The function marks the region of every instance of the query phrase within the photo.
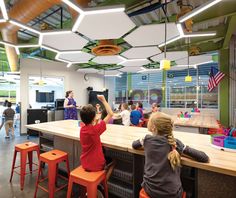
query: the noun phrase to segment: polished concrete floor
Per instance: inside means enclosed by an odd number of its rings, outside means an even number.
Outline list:
[[[0,198],[33,198],[34,196],[35,185],[36,179],[36,172],[31,175],[26,175],[25,180],[24,190],[22,192],[20,189],[19,175],[15,174],[14,174],[13,178],[12,183],[9,183],[9,179],[10,175],[14,149],[14,145],[20,143],[27,141],[27,137],[25,136],[20,136],[19,133],[19,128],[17,125],[15,134],[15,138],[5,139],[5,131],[4,127],[1,129],[0,134]],[[65,198],[66,196],[67,189],[63,189],[65,190],[59,192],[55,194],[55,198]],[[38,192],[37,197],[39,198],[48,197],[48,194],[39,189]],[[37,142],[38,142],[38,138],[36,137],[30,137],[30,141]],[[16,164],[19,164],[19,155],[17,158]]]

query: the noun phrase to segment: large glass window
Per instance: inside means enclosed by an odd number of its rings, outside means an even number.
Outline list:
[[[209,73],[212,66],[218,68],[218,63],[210,63],[208,64],[202,65],[197,68],[190,68],[190,74],[192,77],[192,82],[185,82],[185,77],[188,73],[188,69],[182,70],[171,70],[167,72],[161,72],[163,71],[147,74],[145,73],[123,74],[121,78],[116,78],[115,89],[116,93],[115,98],[116,103],[119,104],[123,102],[128,102],[132,101],[135,103],[141,101],[144,105],[144,107],[148,108],[154,102],[161,104],[162,107],[173,108],[190,108],[194,107],[203,108],[218,108],[218,87],[213,90],[212,92],[208,92],[207,88],[208,84],[209,77]]]

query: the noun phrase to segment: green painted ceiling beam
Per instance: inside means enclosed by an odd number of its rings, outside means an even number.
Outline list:
[[[228,21],[228,25],[227,32],[226,31],[224,42],[222,48],[227,48],[229,47],[229,43],[232,36],[235,31],[236,27],[236,15],[232,16],[231,16]]]

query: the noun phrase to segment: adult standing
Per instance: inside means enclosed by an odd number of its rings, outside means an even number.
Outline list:
[[[76,102],[73,97],[74,97],[74,94],[72,90],[70,90],[66,92],[66,94],[64,102],[64,119],[67,120],[69,119],[76,120],[78,119],[77,107]]]
[[[13,138],[14,136],[14,129],[13,125],[14,119],[15,111],[11,108],[12,104],[11,102],[8,102],[7,105],[8,108],[4,110],[3,115],[5,118],[5,126],[6,134],[5,138],[9,138],[9,130],[11,130]]]

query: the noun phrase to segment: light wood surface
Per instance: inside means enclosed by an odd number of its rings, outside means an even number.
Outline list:
[[[178,116],[171,116],[174,121],[174,124],[177,126],[195,127],[200,128],[219,128],[219,126],[217,122],[215,117],[211,115],[203,115],[199,114],[201,115],[193,115],[191,118],[187,119],[186,118],[182,119],[177,117]]]
[[[183,132],[174,132],[175,137],[181,140],[184,144],[203,151],[207,153],[211,160],[210,163],[204,164],[182,157],[182,164],[189,166],[206,170],[220,173],[233,176],[236,176],[236,153],[232,153],[219,150],[211,147],[210,140],[210,136],[206,135],[199,134],[195,134]],[[140,150],[136,150],[132,149],[132,141],[145,136],[148,132],[146,128],[133,127],[129,127],[118,125],[107,125],[107,130],[102,134],[101,139],[103,146],[136,154],[143,155],[144,151]],[[29,125],[25,126],[30,129],[31,129],[45,133],[76,140],[80,140],[79,139],[80,128],[78,126],[78,122],[73,120],[67,120],[63,121],[60,121]]]

